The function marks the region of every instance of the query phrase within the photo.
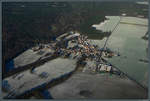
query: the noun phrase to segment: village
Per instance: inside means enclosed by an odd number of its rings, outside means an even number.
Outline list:
[[[148,61],[148,8],[148,4],[147,0],[140,1],[141,2],[136,1],[132,2],[124,1],[126,2],[84,2],[80,1],[76,2],[30,2],[32,3],[24,2],[9,2],[2,3],[2,19],[3,17],[2,38],[2,91],[1,95],[3,99],[131,99],[143,99],[148,98]]]
[[[92,45],[89,43],[90,41],[87,36],[83,35],[81,35],[77,32],[75,32],[71,31],[71,32],[63,34],[56,38],[56,41],[53,42],[49,44],[41,44],[37,46],[32,48],[33,51],[39,53],[44,53],[44,51],[49,51],[45,56],[52,54],[54,54],[54,53],[60,56],[61,57],[66,58],[70,58],[78,60],[82,58],[81,64],[84,64],[85,66],[83,70],[83,72],[88,71],[93,72],[106,72],[119,74],[122,73],[116,70],[118,69],[113,68],[113,66],[105,61],[104,62],[104,58],[110,58],[114,56],[120,56],[120,54],[116,53],[115,53],[108,48],[106,46],[105,50],[104,48],[100,48],[96,45]]]
[[[81,97],[90,97],[90,95],[85,95],[90,92],[88,89],[96,89],[91,93],[94,93],[93,98],[100,98],[95,94],[102,88],[100,87],[98,91],[93,85],[89,88],[87,84],[89,80],[94,83],[95,82],[99,82],[95,84],[98,86],[100,82],[104,82],[107,78],[107,82],[113,86],[120,83],[118,80],[124,80],[125,85],[129,79],[132,80],[131,83],[136,84],[132,81],[135,81],[140,87],[140,84],[116,67],[106,60],[109,58],[112,58],[121,55],[117,52],[114,52],[107,47],[100,48],[96,45],[90,44],[90,40],[87,36],[83,35],[78,32],[72,32],[65,33],[56,38],[56,40],[46,44],[39,44],[27,50],[21,54],[17,57],[13,59],[14,65],[12,70],[7,74],[5,78],[2,82],[2,88],[3,92],[2,95],[4,99],[13,98],[47,98],[49,99],[62,97],[55,93],[58,88],[60,88],[56,86],[62,86],[66,89],[71,89],[72,91],[77,88],[69,87],[64,85],[65,83],[69,85],[74,81],[74,87],[78,86],[82,86],[81,82],[87,82],[84,87],[87,91],[82,90],[82,88],[78,88],[77,93],[72,93],[76,97],[79,93]],[[117,91],[115,87],[110,89]],[[62,89],[58,89],[62,92],[65,91]],[[114,81],[117,83],[109,83]],[[63,97],[66,96],[61,93]],[[107,87],[101,87],[104,89]],[[106,86],[102,84],[101,86]],[[52,89],[54,85],[54,90]],[[109,89],[106,90],[109,92]],[[52,96],[50,95],[52,92]],[[104,98],[108,96],[106,95]],[[111,86],[106,85],[109,87]],[[71,93],[66,93],[69,94]]]

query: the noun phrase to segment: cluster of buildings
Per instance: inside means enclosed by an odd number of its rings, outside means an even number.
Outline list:
[[[83,70],[83,71],[88,70],[98,72],[109,72],[113,73],[113,66],[112,68],[111,64],[106,63],[106,61],[103,61],[103,58],[108,58],[114,56],[119,56],[119,54],[116,54],[108,48],[102,49],[101,49],[96,45],[91,45],[89,40],[87,36],[83,35],[81,35],[77,32],[71,32],[63,34],[56,38],[56,41],[52,42],[54,43],[39,45],[38,47],[34,47],[33,50],[33,51],[46,50],[46,49],[53,50],[53,53],[48,53],[51,54],[57,54],[57,55],[65,58],[69,58],[79,60],[79,58],[81,62],[84,62],[85,66]],[[89,61],[93,61],[94,65],[89,66],[88,63]]]

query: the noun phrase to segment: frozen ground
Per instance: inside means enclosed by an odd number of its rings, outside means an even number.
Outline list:
[[[76,61],[71,59],[66,59],[58,58],[56,59],[55,59],[46,63],[43,65],[36,68],[35,69],[33,73],[32,74],[30,70],[28,70],[18,74],[4,79],[6,81],[8,81],[8,83],[10,86],[10,90],[8,92],[4,92],[3,95],[3,96],[7,96],[11,98],[12,94],[13,96],[14,97],[32,89],[42,85],[43,84],[49,83],[51,80],[59,77],[74,70],[76,67]]]
[[[24,66],[31,63],[35,62],[39,59],[43,57],[48,53],[53,53],[54,51],[50,49],[43,49],[40,51],[36,51],[35,53],[32,49],[28,49],[28,50],[24,52],[18,56],[14,59],[14,67],[17,68],[17,67]]]
[[[92,74],[82,73],[79,73],[75,74],[66,81],[59,85],[52,87],[54,88],[49,89],[49,91],[54,99],[80,99],[84,98],[93,99],[122,99],[124,98],[129,99],[136,98],[134,99],[142,98],[146,98],[147,94],[146,90],[142,88],[138,85],[132,81],[127,78],[121,78],[117,76],[108,74],[107,73],[103,74]]]
[[[122,71],[126,73],[130,76],[132,77],[145,86],[148,86],[148,63],[141,62],[138,60],[143,59],[148,60],[148,54],[147,52],[148,42],[147,40],[143,40],[142,37],[147,33],[148,29],[148,19],[143,18],[131,17],[122,17],[120,23],[111,35],[108,41],[106,46],[112,50],[113,51],[118,53],[119,51],[120,55],[121,56],[117,57],[110,58],[107,60],[117,67]],[[104,40],[92,40],[91,43],[94,44],[95,44],[102,48],[106,40],[106,38],[102,39]],[[106,29],[110,29],[110,26],[104,26],[106,25],[102,26],[101,27],[104,32],[105,30]],[[111,21],[107,23],[111,23],[107,25],[111,25],[112,23]],[[111,17],[113,18],[109,20],[114,20],[114,16]],[[117,16],[116,19],[118,18]]]

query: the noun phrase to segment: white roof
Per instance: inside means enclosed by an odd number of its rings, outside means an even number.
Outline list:
[[[100,71],[108,71],[108,73],[111,69],[111,66],[103,65],[102,65],[100,69]]]

